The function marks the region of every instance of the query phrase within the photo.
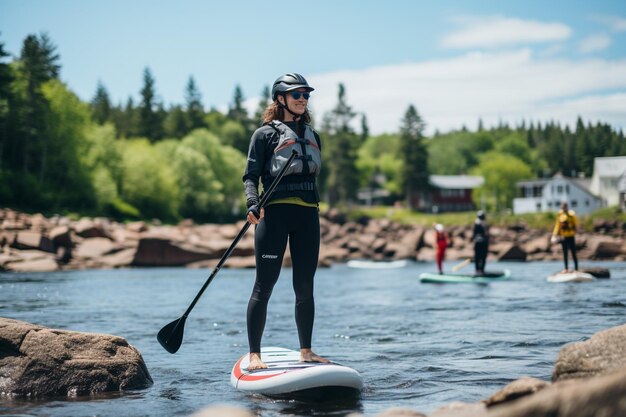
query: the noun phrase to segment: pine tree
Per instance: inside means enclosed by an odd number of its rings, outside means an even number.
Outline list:
[[[360,137],[361,141],[361,145],[366,141],[369,136],[369,127],[367,119],[367,116],[363,113],[361,116],[361,133]]]
[[[323,148],[326,173],[322,179],[325,183],[325,187],[330,205],[350,203],[355,198],[358,187],[358,174],[356,168],[357,150],[360,142],[359,137],[351,127],[351,123],[356,114],[347,103],[345,87],[339,83],[338,104],[331,112],[324,116],[323,129],[326,133],[326,140]]]
[[[262,118],[266,108],[270,103],[270,93],[271,95],[270,89],[267,84],[263,89],[261,94],[261,98],[258,105],[257,111],[255,112],[254,121],[259,126],[262,122]]]
[[[428,155],[424,140],[423,132],[425,128],[425,124],[414,106],[410,104],[402,121],[400,130],[402,159],[404,163],[402,174],[402,181],[409,207],[413,209],[414,205],[415,197],[419,195],[419,201],[422,202],[429,187],[429,176],[427,163],[428,159]]]
[[[45,120],[48,104],[42,93],[41,88],[43,84],[50,80],[58,78],[60,70],[58,62],[60,58],[48,35],[44,33],[38,37],[34,35],[28,35],[24,41],[20,57],[21,65],[21,76],[25,82],[25,96],[20,104],[21,110],[18,123],[19,135],[22,139],[22,143],[17,146],[22,157],[22,169],[24,174],[33,173],[34,168],[38,166],[40,184],[44,181],[48,148]]]
[[[175,138],[179,139],[185,136],[190,130],[188,114],[179,104],[175,106],[171,107],[164,121],[164,129],[165,137],[171,138]]]
[[[243,104],[245,100],[241,87],[238,84],[235,88],[233,99],[233,102],[228,112],[228,117],[232,120],[240,123],[245,126],[247,125],[248,114]]]
[[[4,50],[4,43],[0,43],[0,172],[3,167],[5,146],[8,142],[9,139],[8,134],[9,112],[11,107],[11,102],[14,100],[11,88],[11,84],[14,78],[10,66],[2,61],[11,55]]]
[[[149,68],[145,68],[143,76],[143,86],[140,93],[142,99],[139,108],[139,134],[153,142],[163,138],[162,117],[157,100],[155,89],[155,81]]]
[[[111,120],[112,113],[112,109],[110,100],[108,92],[103,84],[99,80],[97,87],[95,95],[91,102],[91,109],[93,120],[97,123],[101,125]]]
[[[187,119],[187,131],[202,127],[206,127],[206,124],[204,120],[205,112],[202,103],[202,97],[200,92],[197,87],[193,76],[190,76],[187,83],[185,91],[185,96]],[[178,123],[180,128],[180,120]]]

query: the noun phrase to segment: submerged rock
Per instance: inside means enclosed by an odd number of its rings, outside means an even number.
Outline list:
[[[123,338],[111,335],[87,333],[52,329],[12,319],[0,318],[0,396],[36,398],[34,397],[61,396],[71,397],[123,390],[144,388],[153,384],[152,379],[140,353]]]

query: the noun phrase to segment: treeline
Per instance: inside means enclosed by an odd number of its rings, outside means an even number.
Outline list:
[[[260,115],[270,100],[269,87],[264,87],[256,112],[250,115],[244,106],[245,96],[237,85],[227,113],[205,108],[201,92],[192,76],[184,86],[185,103],[166,106],[159,98],[156,79],[147,67],[144,72],[138,100],[129,97],[125,103],[113,103],[104,84],[98,82],[91,102],[82,102],[60,79],[60,57],[56,47],[46,34],[27,36],[18,57],[13,60],[0,41],[0,205],[35,211],[108,215],[119,219],[159,218],[168,222],[188,217],[198,221],[228,221],[241,216],[245,207],[241,180],[251,133],[260,125]],[[319,183],[324,200],[332,206],[355,203],[358,189],[385,189],[388,195],[384,201],[390,203],[398,200],[413,201],[412,195],[428,192],[428,174],[474,174],[486,177],[485,185],[475,193],[475,199],[495,209],[509,207],[515,192],[514,182],[561,171],[566,175],[582,172],[590,176],[595,156],[626,155],[624,135],[605,124],[585,125],[580,118],[574,131],[555,123],[483,128],[481,123],[474,133],[466,129],[425,138],[425,124],[415,106],[410,105],[400,119],[398,133],[370,136],[366,116],[349,105],[344,85],[339,84],[336,107],[315,120],[323,142],[323,168]]]

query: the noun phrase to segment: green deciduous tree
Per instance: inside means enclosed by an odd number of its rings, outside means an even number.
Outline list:
[[[166,158],[152,146],[147,139],[135,139],[121,142],[122,146],[121,152],[123,156],[122,160],[123,168],[123,187],[120,191],[120,197],[138,209],[144,218],[156,218],[168,221],[179,219],[179,193],[175,175]]]
[[[95,206],[91,179],[89,170],[82,157],[87,151],[86,133],[91,123],[88,104],[84,103],[59,80],[50,80],[42,86],[42,92],[49,105],[49,109],[46,113],[45,122],[46,128],[47,156],[41,182],[49,196],[52,206],[58,208],[66,207],[88,209]]]
[[[511,207],[513,198],[516,196],[516,182],[532,177],[532,171],[530,167],[521,160],[511,155],[491,151],[480,156],[480,162],[478,166],[472,170],[473,175],[482,175],[485,181],[482,186],[474,190],[473,194],[474,202],[479,206],[486,205],[488,209],[495,211]]]

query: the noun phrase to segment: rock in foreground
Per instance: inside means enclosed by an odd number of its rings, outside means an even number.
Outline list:
[[[0,396],[37,398],[35,397],[66,396],[71,397],[131,389],[138,389],[150,386],[153,382],[151,377],[140,353],[124,339],[118,336],[51,329],[12,319],[0,318]]]

